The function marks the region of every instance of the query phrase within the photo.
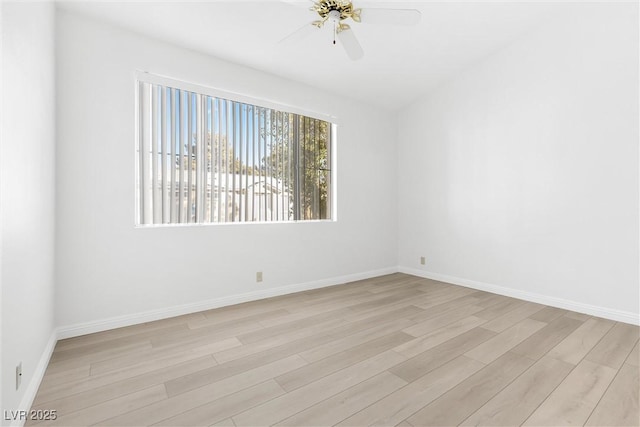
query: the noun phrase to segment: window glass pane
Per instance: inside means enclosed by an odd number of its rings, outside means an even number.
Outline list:
[[[137,196],[138,225],[169,224],[288,221],[331,219],[331,123],[292,113],[144,82],[138,82],[139,116]]]

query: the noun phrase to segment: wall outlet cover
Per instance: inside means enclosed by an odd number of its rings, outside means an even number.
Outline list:
[[[22,374],[22,362],[20,362],[16,367],[16,390],[18,390],[21,384]]]

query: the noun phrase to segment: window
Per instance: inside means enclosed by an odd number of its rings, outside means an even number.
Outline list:
[[[332,218],[332,186],[331,163],[335,124],[320,119],[206,94],[207,90],[189,85],[187,90],[179,84],[159,84],[137,80],[138,98],[137,187],[137,223],[141,225],[324,220]]]

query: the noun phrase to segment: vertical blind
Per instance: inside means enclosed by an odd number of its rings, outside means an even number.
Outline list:
[[[316,220],[331,218],[331,148],[332,124],[319,119],[151,83],[138,81],[139,131],[137,149],[137,221],[138,225]]]

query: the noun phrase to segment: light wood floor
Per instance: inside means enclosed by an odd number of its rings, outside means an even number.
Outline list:
[[[60,341],[57,345],[32,409],[58,410],[56,422],[26,423],[46,425],[209,425],[232,426],[267,425],[305,426],[322,425],[439,425],[592,425],[596,426],[639,425],[639,327],[407,275],[395,274],[343,285],[238,305]]]

